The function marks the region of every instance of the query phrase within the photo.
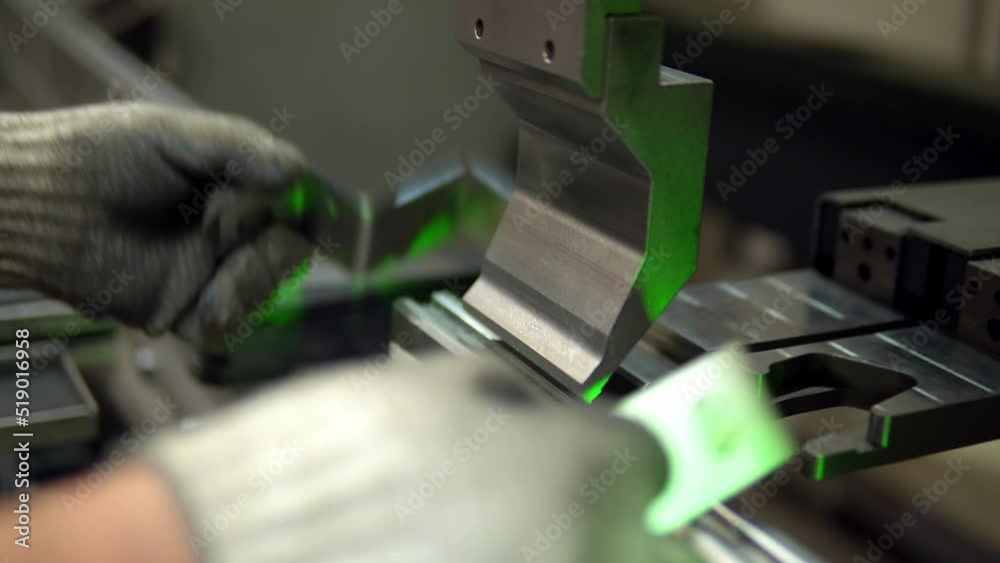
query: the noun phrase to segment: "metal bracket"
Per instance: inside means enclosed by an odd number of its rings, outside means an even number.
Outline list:
[[[499,90],[521,122],[516,190],[488,251],[480,278],[463,298],[473,313],[500,335],[506,343],[572,391],[585,389],[614,371],[692,275],[696,262],[712,94],[710,81],[661,67],[662,20],[640,15],[638,2],[592,1],[565,3],[549,0],[465,0],[458,3],[458,39],[482,61],[483,72],[502,84]]]

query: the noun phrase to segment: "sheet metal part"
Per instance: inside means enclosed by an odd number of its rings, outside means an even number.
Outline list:
[[[552,30],[545,14],[558,13],[558,1],[464,0],[458,3],[458,39],[483,61],[483,72],[502,83],[501,95],[521,121],[516,190],[488,250],[481,276],[464,297],[470,311],[520,354],[568,388],[579,392],[614,372],[692,274],[695,267],[711,106],[711,82],[661,67],[662,21],[638,15],[638,2],[578,2],[577,14]]]
[[[706,284],[685,289],[658,323],[649,340],[669,354],[686,355],[716,348],[734,339],[755,351],[748,358],[785,416],[840,406],[855,407],[869,411],[867,425],[847,428],[808,451],[805,470],[813,479],[825,479],[860,469],[877,466],[1000,438],[1000,361],[950,337],[938,323],[912,321],[813,272],[801,270],[737,283]]]
[[[901,314],[854,293],[812,270],[798,270],[749,280],[694,285],[682,291],[654,326],[647,339],[672,357],[686,359],[733,342],[741,344],[751,351],[770,349],[831,338],[903,326],[909,323]]]
[[[749,361],[762,375],[763,383],[777,398],[777,404],[787,416],[841,405],[869,410],[868,426],[841,430],[809,451],[805,471],[818,481],[857,470],[914,458],[1000,438],[1000,362],[939,332],[933,334],[924,325],[848,338],[759,352],[750,356]]]

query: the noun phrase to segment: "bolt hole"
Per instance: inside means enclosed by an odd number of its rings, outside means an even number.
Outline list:
[[[891,262],[895,260],[897,255],[896,249],[892,248],[887,248],[885,251],[885,256],[887,260]]]
[[[484,22],[481,18],[476,20],[474,28],[475,37],[478,39],[482,39],[484,35],[485,30],[485,26]]]
[[[866,282],[870,281],[872,275],[871,268],[867,263],[863,263],[858,266],[858,276],[862,281]]]
[[[994,341],[1000,341],[1000,319],[991,319],[987,324],[987,331],[990,337]]]
[[[546,41],[543,53],[543,57],[544,61],[548,64],[552,63],[555,57],[556,51],[555,45],[553,41],[550,40]]]
[[[874,245],[872,240],[869,236],[864,238],[863,243],[864,249],[869,251],[872,250],[872,249]]]

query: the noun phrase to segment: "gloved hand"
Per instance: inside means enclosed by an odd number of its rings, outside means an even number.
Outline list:
[[[306,244],[293,229],[275,224],[271,211],[273,202],[303,174],[303,157],[297,149],[243,118],[143,103],[97,105],[53,112],[0,115],[0,234],[0,286],[33,288],[65,301],[88,318],[111,316],[156,335],[183,323],[195,338],[207,327],[220,331],[244,315],[249,303],[267,296],[285,272],[306,255]]]
[[[189,542],[203,563],[327,562],[488,563],[532,562],[589,563],[660,561],[661,550],[672,549],[665,540],[646,535],[642,519],[648,501],[666,484],[665,456],[640,427],[595,411],[558,406],[541,400],[497,365],[456,359],[437,359],[421,365],[402,364],[383,370],[371,364],[318,373],[263,394],[207,421],[194,431],[157,435],[145,456],[173,485],[190,528]]]

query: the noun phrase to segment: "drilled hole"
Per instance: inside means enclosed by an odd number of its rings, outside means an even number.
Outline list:
[[[863,263],[858,266],[858,276],[862,281],[866,282],[870,281],[872,274],[870,266],[866,263]]]
[[[484,35],[485,31],[485,26],[484,22],[481,18],[476,20],[474,28],[475,37],[478,39],[482,39]]]
[[[994,341],[1000,341],[1000,319],[991,319],[987,324],[987,331],[990,337]]]
[[[885,251],[885,256],[887,260],[891,262],[895,260],[897,256],[896,250],[893,248],[887,248]]]
[[[552,63],[554,59],[556,54],[556,50],[554,42],[550,40],[546,41],[543,53],[543,58],[546,63]]]

